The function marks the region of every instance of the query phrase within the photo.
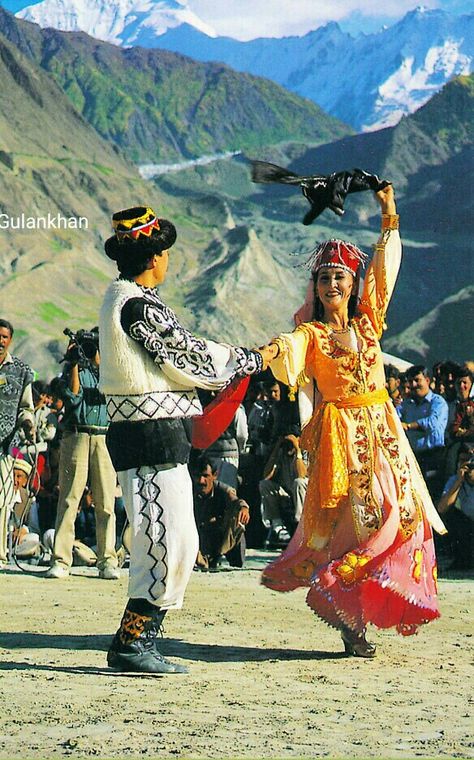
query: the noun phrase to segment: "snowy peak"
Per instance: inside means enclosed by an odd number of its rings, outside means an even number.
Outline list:
[[[82,31],[98,39],[125,46],[137,45],[152,47],[157,45],[157,37],[182,24],[187,24],[209,37],[215,37],[215,31],[191,11],[186,0],[45,0],[37,4],[28,6],[18,13],[18,17],[38,24],[42,27],[52,27],[65,31]]]

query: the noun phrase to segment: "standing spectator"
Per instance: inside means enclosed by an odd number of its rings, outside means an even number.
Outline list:
[[[10,354],[8,349],[12,341],[14,330],[12,325],[8,320],[0,319],[0,567],[7,562],[7,544],[8,522],[14,496],[13,459],[9,454],[9,450],[17,429],[21,428],[29,442],[34,442],[34,413],[31,386],[33,374],[29,366],[16,357]]]
[[[237,488],[237,483],[240,460],[240,455],[244,452],[248,437],[248,430],[247,417],[244,406],[240,404],[230,424],[226,429],[206,451],[206,455],[217,465],[219,481],[227,484],[233,488]]]
[[[455,409],[454,419],[449,432],[452,440],[474,442],[474,375],[472,371],[466,367],[459,369],[459,373],[455,383],[458,399]]]
[[[411,390],[411,397],[404,400],[400,408],[400,417],[411,446],[430,491],[432,497],[438,497],[441,485],[440,480],[444,475],[444,439],[448,416],[448,405],[442,396],[433,392],[430,387],[430,376],[428,371],[423,365],[415,365],[407,370],[407,377],[410,382]]]
[[[290,434],[278,440],[264,470],[264,479],[260,481],[259,486],[262,502],[262,516],[264,524],[272,531],[268,540],[288,541],[295,530],[300,519],[306,494],[307,484],[307,468],[300,449],[299,440],[296,436]]]
[[[115,522],[114,501],[116,482],[116,475],[107,449],[105,437],[108,425],[105,399],[98,389],[100,356],[97,348],[91,359],[80,363],[76,343],[69,344],[67,357],[69,365],[63,390],[65,413],[63,422],[64,428],[60,450],[59,479],[59,497],[56,521],[53,557],[53,563],[47,574],[47,578],[64,578],[68,576],[73,559],[74,527],[81,499],[88,482],[94,494],[97,537],[97,564],[100,578],[112,580],[120,577],[115,549]]]
[[[400,372],[397,367],[391,364],[389,364],[384,366],[386,385],[390,398],[395,407],[397,408],[403,403],[403,398],[400,387]]]
[[[474,376],[473,372],[466,366],[459,369],[455,385],[457,393],[457,402],[455,406],[451,421],[448,425],[446,437],[448,445],[445,470],[446,476],[454,474],[456,467],[456,463],[461,444],[464,442],[474,443],[474,386],[473,382]]]
[[[249,411],[248,418],[248,443],[250,451],[253,457],[263,464],[270,452],[270,444],[273,421],[272,413],[273,401],[270,399],[268,390],[264,383],[260,383],[259,390],[256,399]]]
[[[449,569],[467,570],[474,566],[474,445],[467,443],[462,443],[459,452],[457,473],[448,479],[438,506],[438,511],[443,515],[443,519],[448,530],[447,538],[450,544],[454,560]]]
[[[231,566],[242,567],[245,559],[245,527],[248,523],[250,516],[248,503],[238,497],[236,490],[223,483],[219,482],[217,478],[217,468],[210,458],[204,454],[199,461],[193,475],[194,487],[194,508],[199,537],[199,550],[197,565],[204,569],[215,569],[219,565],[222,555],[226,556]]]

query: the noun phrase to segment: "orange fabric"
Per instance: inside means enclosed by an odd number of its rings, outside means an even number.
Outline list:
[[[310,422],[305,428],[301,440],[302,448],[317,452],[311,474],[307,497],[313,505],[319,505],[319,509],[306,509],[303,514],[306,537],[312,537],[315,531],[320,531],[322,527],[327,528],[331,518],[321,514],[321,510],[332,510],[338,508],[349,493],[349,474],[347,458],[347,448],[346,432],[339,411],[341,409],[366,407],[385,403],[389,398],[387,390],[384,388],[365,394],[323,402]]]

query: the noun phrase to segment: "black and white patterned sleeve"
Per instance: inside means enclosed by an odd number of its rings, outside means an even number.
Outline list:
[[[181,384],[191,387],[196,386],[210,390],[222,388],[235,377],[259,372],[262,368],[262,357],[258,352],[202,339],[193,335],[180,324],[174,312],[157,297],[149,299],[135,298],[126,302],[121,312],[121,324],[126,333],[144,347],[163,372]]]

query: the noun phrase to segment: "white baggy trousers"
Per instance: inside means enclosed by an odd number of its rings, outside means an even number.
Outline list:
[[[183,464],[151,465],[117,472],[122,490],[131,532],[129,583],[129,597],[145,599],[164,610],[181,608],[188,583],[197,557],[199,542],[194,516],[192,484],[187,466]]]

